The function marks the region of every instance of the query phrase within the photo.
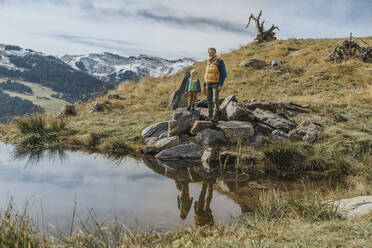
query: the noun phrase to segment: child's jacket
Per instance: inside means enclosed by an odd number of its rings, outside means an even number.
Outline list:
[[[191,77],[190,78],[187,82],[185,89],[185,92],[201,92],[201,89],[200,82],[199,78],[196,78],[196,80]]]

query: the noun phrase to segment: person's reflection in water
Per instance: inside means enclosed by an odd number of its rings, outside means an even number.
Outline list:
[[[194,218],[194,223],[195,227],[199,227],[208,225],[213,227],[214,223],[211,207],[210,209],[210,206],[213,195],[213,187],[214,181],[203,181],[202,188],[200,193],[199,198],[194,204],[195,213]]]
[[[177,189],[181,191],[181,195],[177,197],[178,204],[178,208],[180,211],[180,218],[184,220],[187,216],[192,205],[193,199],[194,198],[190,197],[189,190],[189,181],[184,180],[182,181],[175,180]]]

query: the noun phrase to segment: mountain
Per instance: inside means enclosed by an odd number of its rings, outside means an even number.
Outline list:
[[[51,89],[57,93],[59,97],[71,102],[77,101],[88,98],[92,95],[97,93],[106,91],[113,88],[113,84],[103,82],[92,76],[79,70],[74,69],[55,56],[48,55],[28,49],[24,49],[18,46],[0,44],[0,78],[19,80],[38,84]]]
[[[147,76],[157,77],[167,75],[172,75],[177,73],[186,67],[195,64],[195,60],[188,58],[174,60],[170,60],[158,57],[152,57],[144,55],[126,57],[106,52],[100,54],[78,55],[67,55],[60,57],[61,60],[68,64],[73,68],[77,70],[80,70],[93,76],[105,82],[112,82],[117,84],[121,82],[129,80],[132,81],[136,81]]]

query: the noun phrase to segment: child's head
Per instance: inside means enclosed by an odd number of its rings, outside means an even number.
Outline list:
[[[190,74],[193,78],[197,77],[197,71],[194,69],[193,68],[190,72]]]

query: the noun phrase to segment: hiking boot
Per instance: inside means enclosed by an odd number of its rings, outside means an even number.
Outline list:
[[[191,106],[188,106],[187,109],[189,112],[191,110]]]
[[[193,111],[195,111],[195,106],[192,106],[191,109]]]

